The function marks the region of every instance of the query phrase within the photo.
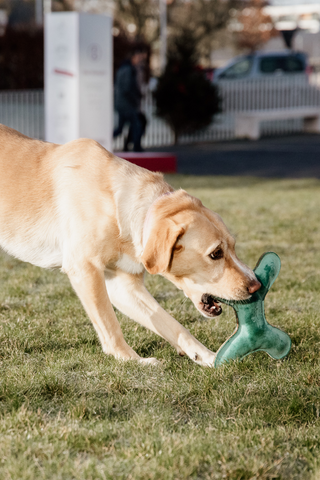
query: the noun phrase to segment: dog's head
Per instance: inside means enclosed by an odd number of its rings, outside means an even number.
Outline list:
[[[218,316],[222,311],[216,297],[232,300],[243,300],[247,299],[260,288],[260,284],[255,276],[254,272],[237,258],[235,251],[235,241],[220,217],[202,205],[201,201],[189,195],[183,189],[166,196],[161,197],[153,206],[147,223],[144,227],[144,249],[141,259],[147,271],[152,274],[161,274],[172,282],[190,298],[198,310],[206,317]]]

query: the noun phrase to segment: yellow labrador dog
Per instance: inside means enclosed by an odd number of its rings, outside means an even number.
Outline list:
[[[162,175],[145,170],[113,155],[93,140],[81,139],[62,145],[51,144],[31,139],[0,124],[0,245],[5,251],[21,260],[45,268],[61,268],[68,276],[97,332],[104,352],[120,359],[134,359],[144,363],[157,363],[154,358],[142,359],[125,341],[112,305],[137,322],[164,338],[182,355],[186,354],[197,363],[204,366],[213,366],[215,355],[192,336],[189,331],[163,310],[145,288],[143,279],[145,269],[152,274],[161,274],[185,293],[205,317],[213,317],[221,313],[221,308],[215,297],[240,300],[249,298],[260,286],[252,270],[242,263],[235,254],[235,242],[219,216],[203,206],[201,202],[182,190],[174,191],[163,179]]]

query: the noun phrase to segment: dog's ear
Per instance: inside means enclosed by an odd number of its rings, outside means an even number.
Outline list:
[[[167,219],[159,222],[152,228],[143,252],[141,259],[142,262],[147,271],[152,274],[156,274],[164,272],[169,266],[172,259],[173,250],[178,239],[184,234],[185,230],[183,226],[175,224],[172,220]]]

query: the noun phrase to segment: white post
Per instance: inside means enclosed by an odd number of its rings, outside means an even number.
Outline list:
[[[46,14],[51,13],[52,9],[52,0],[43,0],[43,6],[44,14]]]
[[[42,4],[42,0],[36,0],[35,3],[35,17],[36,25],[41,26],[43,23],[43,13]]]
[[[55,143],[62,144],[83,137],[94,139],[110,151],[112,149],[113,115],[113,72],[112,49],[112,17],[104,15],[97,15],[73,12],[58,12],[46,15],[45,20],[45,96],[46,140]]]
[[[167,5],[166,0],[159,0],[160,14],[160,64],[161,72],[163,72],[165,68],[166,64],[167,46]]]

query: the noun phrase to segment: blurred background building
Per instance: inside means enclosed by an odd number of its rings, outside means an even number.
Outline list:
[[[320,73],[320,2],[313,0],[100,0],[0,0],[0,122],[5,123],[29,135],[43,138],[43,11],[74,11],[113,14],[113,56],[115,73],[135,46],[142,46],[148,54],[141,77],[144,87],[143,108],[149,121],[144,142],[146,146],[169,144],[173,142],[173,136],[165,122],[156,115],[154,88],[163,69],[162,55],[164,43],[164,33],[171,56],[182,38],[188,38],[192,45],[192,67],[202,71],[213,83],[216,70],[227,64],[236,56],[258,52],[289,52],[288,47],[305,53],[312,68],[279,78],[279,68],[265,80],[255,82],[254,86],[243,76],[241,81],[221,81],[218,88],[221,99],[221,112],[215,115],[215,122],[193,139],[221,140],[235,137],[234,120],[239,111],[265,109],[293,109],[320,105],[319,89]],[[295,119],[286,122],[287,130],[283,127],[284,123],[271,122],[265,131],[269,133],[276,131],[299,131],[303,122]]]
[[[293,43],[293,48],[307,53],[311,64],[319,68],[320,64],[320,1],[310,0],[306,2],[301,2],[301,0],[272,0],[269,6],[265,7],[266,12],[270,15],[273,20],[275,27],[278,31],[289,31],[294,32]],[[266,48],[275,48],[275,44],[270,44]]]
[[[292,38],[292,48],[306,52],[312,65],[318,68],[320,64],[320,2],[313,0],[270,0],[268,4],[263,0],[167,0],[167,30],[168,41],[186,26],[194,32],[199,48],[199,63],[204,67],[220,67],[236,55],[252,50],[278,51],[286,48],[284,37]],[[136,42],[145,44],[150,52],[150,66],[154,75],[160,73],[160,29],[159,0],[51,0],[5,0],[0,0],[0,88],[40,88],[42,84],[40,69],[42,69],[42,25],[43,9],[49,4],[53,11],[73,10],[97,13],[112,12],[114,19],[113,35],[114,41],[115,69],[120,65],[132,44]],[[20,65],[23,70],[33,70],[35,74],[27,73],[17,73],[18,66],[12,63]],[[28,65],[23,64],[22,57],[28,57]],[[38,68],[33,62],[33,58],[37,59]],[[9,76],[20,77],[15,80]]]
[[[227,26],[227,30],[237,35],[241,34],[246,27],[246,23],[248,23],[250,33],[253,34],[254,27],[249,21],[251,14],[252,7],[259,8],[259,3],[261,10],[260,19],[255,17],[255,27],[261,32],[261,36],[269,32],[260,44],[259,49],[266,51],[280,51],[287,47],[285,39],[291,41],[290,45],[292,49],[302,51],[308,55],[310,63],[316,68],[320,68],[320,1],[308,0],[304,2],[300,0],[270,0],[269,2],[242,2],[242,8],[232,9],[230,13],[231,18]],[[212,53],[211,60],[213,66],[220,67],[236,55],[243,52],[242,45],[229,38],[226,45],[222,48],[217,47]]]

